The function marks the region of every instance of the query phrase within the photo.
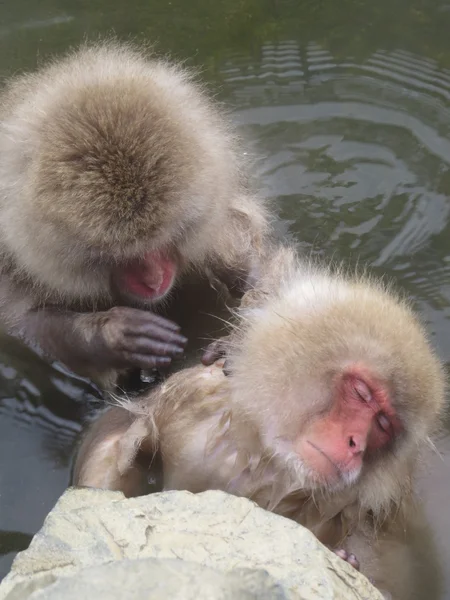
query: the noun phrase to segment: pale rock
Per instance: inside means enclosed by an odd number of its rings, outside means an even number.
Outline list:
[[[98,599],[132,598],[138,600],[151,599],[240,600],[262,599],[311,600],[382,600],[381,595],[366,578],[323,546],[312,533],[292,521],[260,509],[253,502],[217,491],[194,494],[187,492],[166,492],[127,500],[121,493],[86,489],[70,489],[62,496],[27,550],[17,555],[10,572],[0,585],[0,600],[28,600],[91,597]]]

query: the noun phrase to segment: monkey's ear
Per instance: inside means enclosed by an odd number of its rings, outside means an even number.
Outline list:
[[[119,472],[122,476],[126,474],[133,465],[140,448],[146,438],[151,434],[145,420],[141,419],[136,419],[119,440],[118,447],[119,451],[117,459],[117,467]]]

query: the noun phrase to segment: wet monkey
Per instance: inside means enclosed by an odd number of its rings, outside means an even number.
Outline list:
[[[209,489],[218,489],[251,498],[261,506],[305,525],[325,544],[370,578],[386,596],[394,599],[435,598],[439,579],[434,573],[427,578],[423,565],[432,558],[432,544],[427,545],[427,529],[414,493],[414,479],[419,461],[440,421],[445,405],[445,376],[420,323],[407,303],[374,279],[352,276],[300,260],[290,248],[277,250],[267,262],[258,284],[244,295],[233,330],[226,344],[227,376],[223,373],[222,361],[208,367],[200,365],[176,373],[149,394],[106,410],[88,431],[80,449],[74,471],[74,484],[125,491],[128,496],[139,494],[155,452],[162,454],[164,489],[186,489],[196,493]],[[419,550],[412,541],[420,539]]]
[[[184,351],[186,340],[175,323],[152,312],[152,308],[163,303],[182,279],[197,271],[226,282],[239,295],[253,276],[268,227],[268,212],[263,202],[251,193],[241,163],[243,158],[235,132],[210,98],[185,69],[128,44],[110,41],[81,47],[33,72],[10,79],[0,99],[0,320],[8,331],[40,347],[51,359],[59,359],[75,371],[107,386],[116,380],[117,373],[132,367],[146,369],[165,366]]]

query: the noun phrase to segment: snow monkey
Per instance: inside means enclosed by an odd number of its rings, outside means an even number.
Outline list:
[[[185,68],[127,44],[109,41],[83,46],[29,74],[21,75],[9,81],[0,101],[0,320],[8,331],[37,346],[52,359],[58,359],[77,372],[108,386],[116,381],[117,373],[130,368],[150,369],[169,365],[173,358],[182,355],[187,341],[176,324],[151,310],[163,302],[185,275],[199,271],[241,293],[252,278],[268,228],[269,214],[265,203],[250,190],[237,137],[227,119]]]
[[[439,424],[445,405],[445,375],[420,323],[407,302],[382,283],[365,276],[356,276],[301,260],[289,246],[273,252],[257,285],[244,295],[226,348],[227,376],[222,367],[223,359],[210,366],[198,365],[175,374],[150,393],[107,409],[86,433],[74,470],[74,485],[121,490],[128,496],[140,494],[153,457],[157,451],[163,463],[163,490],[184,489],[196,493],[212,488],[251,498],[262,507],[306,525],[325,544],[366,575],[390,599],[433,598],[438,577],[427,579],[412,541],[418,538],[426,561],[432,552],[425,549],[426,527],[416,502],[413,484],[419,458]]]

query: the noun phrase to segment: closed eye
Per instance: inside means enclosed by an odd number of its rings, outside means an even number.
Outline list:
[[[372,399],[372,394],[369,388],[366,383],[359,379],[355,379],[353,387],[359,399],[368,404]]]
[[[377,421],[378,425],[384,432],[389,433],[391,432],[391,427],[392,429],[391,423],[389,419],[385,414],[381,413],[377,415]]]

